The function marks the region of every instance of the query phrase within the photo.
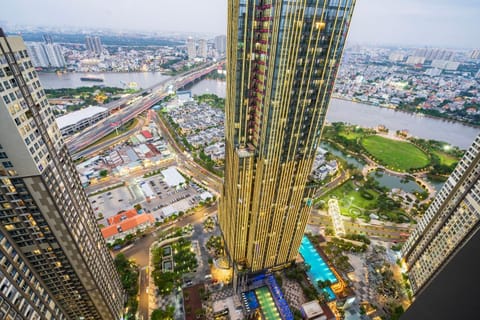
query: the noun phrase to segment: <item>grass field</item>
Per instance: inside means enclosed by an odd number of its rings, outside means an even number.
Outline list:
[[[354,140],[362,136],[364,134],[359,132],[345,131],[341,131],[339,134],[339,135],[344,137],[349,140]]]
[[[390,169],[403,172],[412,169],[425,167],[430,161],[427,154],[412,144],[407,142],[393,140],[375,135],[363,138],[361,142],[364,148],[372,155],[381,161],[384,165]]]
[[[280,316],[276,308],[276,306],[270,293],[267,287],[262,287],[255,290],[257,297],[261,307],[262,312],[264,316],[265,320],[276,320],[280,319]]]
[[[369,219],[370,214],[373,213],[378,214],[378,206],[379,192],[370,188],[358,187],[351,180],[334,189],[325,195],[315,201],[322,201],[326,204],[330,198],[335,198],[338,200],[341,214],[347,216],[356,218]],[[406,222],[410,221],[407,215],[401,210],[394,210],[392,211],[384,211],[381,218],[388,221],[399,222]],[[327,209],[328,205],[325,205],[325,209]]]
[[[333,197],[339,200],[339,203],[341,214],[348,216],[358,216],[350,211],[351,208],[356,208],[361,209],[362,213],[366,212],[368,208],[373,207],[377,204],[378,193],[375,191],[370,189],[366,191],[372,196],[372,199],[367,199],[361,196],[360,192],[356,190],[357,188],[352,181],[347,181],[347,182],[337,188],[336,188],[321,198],[326,203],[329,199]]]
[[[433,155],[434,154],[439,157],[440,161],[440,164],[449,166],[459,161],[459,159],[453,156],[443,152],[439,151],[433,151]]]

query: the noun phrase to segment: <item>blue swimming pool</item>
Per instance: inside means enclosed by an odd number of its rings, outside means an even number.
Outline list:
[[[319,289],[317,285],[318,280],[330,280],[332,284],[338,281],[336,277],[310,241],[306,235],[302,239],[301,245],[299,251],[305,261],[306,264],[310,265],[310,269],[307,273],[312,282],[317,290]],[[326,291],[330,298],[334,300],[335,296],[330,288],[326,288],[322,291]]]

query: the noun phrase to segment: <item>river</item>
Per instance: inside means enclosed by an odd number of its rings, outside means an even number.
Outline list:
[[[386,108],[337,99],[332,99],[327,114],[327,121],[332,122],[344,122],[365,127],[375,127],[381,124],[385,125],[393,135],[398,130],[407,129],[410,134],[419,138],[443,141],[455,146],[465,149],[469,147],[475,138],[480,132],[479,128],[468,126],[461,123],[423,116],[424,115],[413,114]],[[190,90],[195,94],[213,93],[225,98],[226,83],[222,81],[207,79],[193,85]]]
[[[428,117],[359,103],[332,98],[327,115],[327,122],[344,122],[365,127],[373,127],[383,124],[393,133],[397,130],[407,129],[410,134],[417,137],[442,141],[464,149],[468,148],[480,131],[478,128],[467,126],[461,123]],[[58,88],[67,87],[90,86],[101,84],[108,86],[122,87],[123,83],[137,82],[140,88],[147,88],[169,77],[160,73],[146,72],[144,73],[137,72],[133,73],[106,73],[94,74],[105,78],[105,82],[86,82],[80,81],[80,77],[85,76],[85,73],[70,73],[58,75],[53,73],[38,73],[44,88]],[[193,94],[213,93],[221,97],[225,97],[226,91],[226,82],[217,80],[205,79],[193,85],[190,89]]]
[[[110,87],[117,87],[122,88],[132,82],[137,83],[138,88],[146,89],[170,77],[157,72],[141,72],[119,73],[83,73],[79,72],[59,74],[53,73],[47,73],[39,72],[38,74],[42,84],[45,89],[74,88],[84,86],[95,86],[102,85]],[[88,75],[92,75],[103,78],[104,82],[81,81],[80,78]]]

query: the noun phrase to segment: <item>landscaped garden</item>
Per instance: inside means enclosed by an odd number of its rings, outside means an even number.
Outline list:
[[[343,123],[332,123],[333,125],[324,127],[323,140],[331,142],[344,151],[358,156],[364,154],[379,164],[384,166],[389,169],[401,172],[410,172],[425,168],[428,169],[430,174],[438,178],[445,177],[453,171],[454,167],[464,153],[458,148],[439,141],[419,139],[411,137],[403,141],[392,139],[377,135],[376,130],[355,126],[347,125]]]
[[[411,220],[401,207],[399,202],[392,199],[387,195],[388,188],[381,188],[373,178],[369,178],[366,182],[363,179],[349,180],[316,200],[317,205],[326,209],[326,205],[329,199],[336,198],[339,202],[340,211],[342,215],[352,217],[353,219],[360,218],[368,222],[371,218],[372,213],[377,216],[382,220],[399,223],[411,222]]]
[[[430,162],[429,156],[423,151],[411,143],[407,142],[394,140],[379,136],[373,135],[362,138],[361,143],[362,145],[372,158],[381,164],[392,170],[404,172],[413,169],[425,168]]]
[[[128,296],[127,301],[125,306],[128,311],[127,318],[132,318],[134,317],[138,307],[137,295],[138,291],[138,275],[139,277],[138,266],[134,262],[127,259],[124,254],[121,253],[116,256],[114,260],[114,264],[118,273],[119,274],[123,289],[125,290]]]
[[[152,272],[152,276],[157,287],[161,295],[167,295],[171,293],[173,289],[181,284],[182,275],[186,273],[191,272],[197,268],[198,264],[195,253],[191,249],[191,241],[185,239],[185,238],[181,238],[170,246],[173,251],[173,270],[164,272],[163,267],[164,257],[166,257],[165,252],[167,247],[157,247],[152,250],[152,260],[154,269]],[[167,259],[171,259],[168,255]]]

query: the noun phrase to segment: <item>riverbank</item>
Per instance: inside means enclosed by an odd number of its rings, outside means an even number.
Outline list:
[[[171,77],[160,72],[152,72],[148,71],[146,72],[69,72],[65,73],[45,72],[39,72],[38,74],[43,87],[47,89],[74,88],[85,86],[96,86],[100,85],[108,87],[116,87],[123,88],[132,86],[138,89],[143,88],[148,88],[170,78]],[[98,82],[82,81],[81,78],[92,75],[103,78],[103,82]]]
[[[145,73],[159,73],[163,75],[167,75],[166,72],[168,70],[160,71],[148,71],[150,70],[144,71],[140,70],[132,71],[93,71],[89,72],[85,71],[71,71],[53,70],[43,69],[36,72],[39,74],[60,74],[58,75],[67,74],[75,74],[79,73],[84,74],[90,74],[94,75],[101,74],[124,74]]]
[[[332,99],[342,100],[345,101],[361,105],[367,105],[375,107],[382,108],[417,116],[420,117],[425,117],[433,119],[440,120],[453,123],[458,123],[473,128],[480,129],[480,124],[476,124],[469,122],[456,119],[453,119],[449,117],[443,117],[435,116],[420,112],[414,112],[389,106],[390,105],[375,104],[368,101],[357,101],[344,97],[336,95],[332,95]]]

